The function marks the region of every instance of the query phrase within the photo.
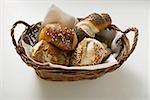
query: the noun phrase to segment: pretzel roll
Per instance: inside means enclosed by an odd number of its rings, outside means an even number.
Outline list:
[[[90,37],[95,37],[95,34],[101,30],[104,29],[110,25],[112,21],[110,16],[108,14],[104,13],[99,14],[97,13],[93,13],[91,14],[82,20],[78,23],[76,25],[76,31],[79,38],[80,36],[81,35],[87,37],[87,35]],[[79,40],[81,40],[80,38]]]
[[[41,30],[39,34],[39,42],[40,40],[44,40],[48,42],[49,42],[59,48],[63,50],[69,51],[70,50],[74,50],[76,46],[78,41],[77,38],[76,34],[73,29],[70,29],[59,24],[48,24],[44,26]]]

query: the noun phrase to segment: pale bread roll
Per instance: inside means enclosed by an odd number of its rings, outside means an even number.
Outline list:
[[[101,63],[101,62],[104,58],[110,54],[110,52],[106,49],[107,47],[106,43],[105,45],[95,39],[89,38],[84,38],[78,45],[74,53],[72,54],[70,62],[71,65],[81,66],[90,65],[95,65]]]
[[[66,52],[64,52],[60,50],[51,44],[46,42],[47,41],[42,40],[40,41],[36,44],[35,45],[32,50],[32,54],[31,57],[35,60],[42,63],[47,62],[49,62],[55,64],[64,65],[68,65],[69,63],[69,57]]]

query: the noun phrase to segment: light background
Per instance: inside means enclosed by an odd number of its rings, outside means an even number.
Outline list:
[[[149,2],[145,0],[132,0],[134,1],[126,0],[122,1],[118,0],[108,0],[110,1],[102,0],[64,0],[57,1],[39,0],[7,0],[3,1],[1,0],[0,3],[0,65],[0,100],[58,100],[75,100],[76,98],[79,100],[150,100],[148,93],[149,85],[149,73],[148,56],[148,39],[149,33],[148,28],[148,16]],[[110,14],[114,23],[118,26],[123,30],[131,26],[136,26],[139,30],[139,40],[136,49],[127,61],[117,70],[102,77],[95,80],[88,81],[68,82],[58,82],[46,81],[38,78],[33,69],[27,66],[21,59],[17,54],[12,44],[10,34],[10,30],[14,22],[18,20],[23,20],[31,24],[35,23],[42,20],[51,4],[55,4],[66,12],[74,16],[78,17],[82,17],[87,15],[93,12],[106,12]],[[24,27],[20,25],[16,30],[16,37],[19,38],[20,34]]]

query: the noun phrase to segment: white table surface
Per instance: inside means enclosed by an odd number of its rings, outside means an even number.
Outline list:
[[[1,0],[0,3],[0,50],[0,84],[0,100],[76,100],[74,99],[81,100],[150,100],[148,92],[149,90],[149,79],[148,75],[150,74],[148,62],[148,29],[148,0],[134,0],[132,1],[128,0],[124,1],[114,0],[73,0],[58,1],[42,0]],[[106,12],[110,14],[114,23],[118,26],[123,30],[130,26],[136,26],[139,30],[139,40],[136,49],[127,61],[117,70],[111,73],[107,74],[100,78],[94,80],[88,81],[66,82],[58,82],[46,81],[41,79],[35,74],[34,70],[26,65],[17,54],[11,41],[10,32],[11,27],[14,22],[19,20],[23,20],[31,24],[35,23],[42,20],[51,4],[55,4],[66,12],[74,16],[78,17],[82,17],[87,15],[93,12]],[[18,32],[15,36],[19,37],[21,32],[24,27],[20,26],[17,27],[16,32]]]

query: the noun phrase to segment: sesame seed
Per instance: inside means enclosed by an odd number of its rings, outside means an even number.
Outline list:
[[[67,30],[67,27],[63,28],[66,30]]]
[[[50,33],[45,33],[48,35],[50,35]]]
[[[65,32],[70,33],[70,31],[68,30]]]
[[[52,41],[54,41],[54,38],[52,38]]]
[[[70,36],[69,32],[67,35]]]
[[[59,36],[61,36],[60,32],[58,35]]]

